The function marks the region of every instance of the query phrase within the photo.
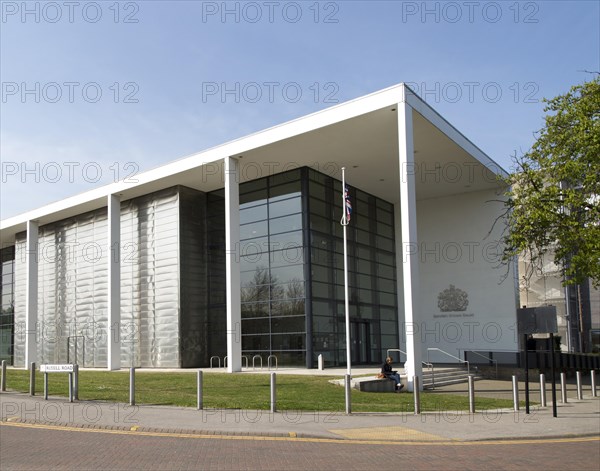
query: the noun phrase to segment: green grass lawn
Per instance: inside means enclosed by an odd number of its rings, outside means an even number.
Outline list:
[[[204,408],[270,409],[270,376],[266,374],[247,374],[203,373]],[[344,388],[327,382],[336,377],[320,377],[301,375],[281,375],[277,376],[277,410],[329,411],[336,412],[345,410]],[[196,375],[191,373],[138,373],[136,375],[136,404],[151,404],[196,407]],[[127,403],[129,399],[129,376],[127,372],[81,371],[79,375],[79,400],[98,400]],[[409,393],[368,393],[352,390],[352,411],[357,412],[413,412],[413,395]],[[434,393],[424,391],[421,396],[421,411],[468,410],[468,398],[463,396]],[[7,369],[7,390],[29,392],[29,371]],[[50,373],[49,378],[49,396],[68,396],[68,375],[64,373]],[[477,397],[476,409],[512,408],[512,400],[482,398]],[[43,394],[43,374],[36,372],[36,394]]]

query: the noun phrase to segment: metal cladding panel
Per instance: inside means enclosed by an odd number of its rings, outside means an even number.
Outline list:
[[[121,206],[121,232],[122,254],[121,279],[121,357],[123,366],[160,367],[180,367],[179,348],[179,200],[178,191],[176,187],[124,202]]]
[[[25,367],[25,330],[26,288],[26,233],[21,233],[16,235],[15,242],[15,267],[14,290],[14,301],[15,305],[14,314],[14,353],[13,362],[14,366]]]
[[[37,363],[57,363],[76,362],[85,367],[101,367],[106,365],[107,305],[107,277],[106,209],[102,209],[41,227],[39,231],[38,258],[38,316]],[[17,323],[15,330],[15,365],[24,365],[24,335],[25,315],[26,278],[25,251],[26,233],[21,233],[16,237],[15,319]]]
[[[104,367],[107,360],[106,339],[109,328],[107,324],[107,308],[108,294],[106,280],[108,251],[106,234],[107,228],[107,216],[105,208],[40,228],[39,303],[38,319],[42,334],[38,346],[38,360],[42,363],[77,363],[86,367]]]
[[[109,254],[107,208],[102,209],[40,227],[39,248],[38,363],[58,363],[75,362],[87,367],[107,367],[107,335],[115,335],[117,328],[121,336],[121,357],[123,366],[162,367],[180,367],[180,329],[179,187],[165,190],[121,203],[121,325],[108,326],[108,260]],[[21,233],[16,236],[15,251],[15,325],[14,365],[25,367],[26,233]]]

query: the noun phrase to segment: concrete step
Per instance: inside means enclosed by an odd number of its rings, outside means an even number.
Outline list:
[[[469,373],[465,367],[458,366],[456,367],[449,366],[447,367],[442,367],[434,368],[433,372],[427,368],[423,368],[422,377],[423,389],[433,389],[433,387],[454,384],[467,383],[469,375],[470,374],[474,375],[475,380],[483,378],[476,369],[472,369]],[[405,371],[401,371],[401,376],[406,377]]]
[[[447,370],[434,370],[434,372],[424,370],[422,375],[424,379],[434,377],[438,378],[458,376],[463,375],[468,375],[468,372],[464,369],[449,369]]]
[[[456,367],[440,367],[434,369],[433,373],[428,369],[423,370],[422,379],[423,389],[432,389],[446,385],[467,383],[469,375],[466,368]],[[394,391],[394,385],[393,381],[382,379],[377,379],[375,375],[366,377],[353,377],[351,380],[351,387],[360,391],[377,392],[390,392]],[[332,383],[344,387],[344,379],[337,379],[329,381]],[[474,368],[470,374],[473,374],[476,380],[484,378]],[[405,385],[406,375],[404,370],[400,370],[401,377]]]
[[[429,390],[435,389],[441,387],[449,385],[460,384],[465,384],[469,381],[458,378],[454,378],[456,379],[448,379],[440,381],[435,381],[435,383],[424,383],[423,388]]]

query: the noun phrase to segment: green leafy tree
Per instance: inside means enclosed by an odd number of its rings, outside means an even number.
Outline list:
[[[529,259],[527,280],[552,256],[564,275],[565,284],[578,284],[589,277],[595,286],[600,286],[600,80],[597,75],[593,80],[573,87],[569,92],[552,99],[545,99],[545,127],[538,133],[537,140],[531,150],[519,158],[515,158],[516,170],[505,180],[509,187],[506,200],[508,229],[504,236],[505,248],[503,256],[505,262],[523,253]]]

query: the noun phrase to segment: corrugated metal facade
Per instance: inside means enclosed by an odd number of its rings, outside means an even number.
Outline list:
[[[122,343],[121,366],[161,367],[181,367],[180,344],[181,287],[179,250],[180,238],[180,187],[175,187],[124,202],[121,207],[121,326],[107,326],[108,284],[107,262],[112,253],[107,244],[107,209],[102,209],[39,228],[39,295],[38,318],[40,336],[38,340],[38,363],[76,362],[87,367],[105,367],[107,362],[107,335],[120,335]],[[25,256],[25,232],[16,237],[15,318],[15,341],[14,362],[15,366],[24,366],[26,273]]]

